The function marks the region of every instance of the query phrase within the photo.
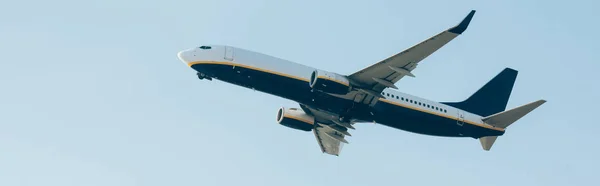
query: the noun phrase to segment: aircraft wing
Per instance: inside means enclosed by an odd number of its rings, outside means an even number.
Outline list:
[[[322,152],[333,155],[339,156],[344,143],[349,143],[343,138],[347,135],[333,129],[338,128],[343,128],[335,124],[331,125],[320,124],[314,128],[313,132],[320,147]],[[341,130],[348,130],[345,128]]]
[[[462,33],[466,30],[476,10],[472,10],[463,20],[461,23],[434,36],[416,45],[371,66],[348,76],[351,81],[367,91],[374,91],[374,93],[379,93],[387,87],[393,88],[397,88],[394,84],[405,76],[415,77],[411,72],[414,70],[419,62],[436,51]]]
[[[339,155],[344,144],[349,142],[344,137],[352,135],[347,131],[350,129],[355,129],[352,125],[354,122],[354,120],[350,122],[340,122],[334,114],[318,110],[308,106],[301,104],[299,105],[304,111],[306,113],[314,117],[315,117],[313,132],[320,148],[322,152],[327,154],[339,156]]]

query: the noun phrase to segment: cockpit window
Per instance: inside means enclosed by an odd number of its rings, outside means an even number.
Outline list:
[[[211,47],[209,46],[202,46],[198,48],[203,49],[207,50],[205,49],[211,49]]]

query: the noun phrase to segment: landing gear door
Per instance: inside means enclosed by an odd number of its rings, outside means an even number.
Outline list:
[[[224,59],[231,61],[235,60],[234,59],[234,49],[233,47],[225,46],[225,50]]]

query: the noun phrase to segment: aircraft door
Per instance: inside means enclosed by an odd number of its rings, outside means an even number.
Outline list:
[[[234,59],[234,48],[229,46],[225,46],[225,50],[224,59],[231,61],[235,60]]]
[[[457,125],[462,126],[464,125],[464,112],[462,110],[458,110],[458,116]]]
[[[464,111],[463,111],[459,109],[458,108],[457,114],[458,118],[457,116],[457,124],[459,128],[458,131],[459,135],[464,135],[464,131],[465,132],[463,127],[464,123]]]

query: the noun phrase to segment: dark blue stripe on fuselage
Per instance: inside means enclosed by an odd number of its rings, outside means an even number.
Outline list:
[[[245,87],[295,101],[301,104],[339,114],[343,114],[353,105],[353,101],[340,98],[316,91],[311,91],[309,82],[293,78],[278,75],[258,70],[251,69],[237,66],[233,69],[231,65],[219,64],[196,64],[191,67],[198,71],[220,80],[237,85]],[[477,137],[491,135],[502,135],[503,131],[496,131],[468,124],[458,125],[456,120],[439,116],[432,114],[380,101],[373,107],[369,107],[363,104],[355,104],[355,110],[352,117],[362,120],[369,121],[373,121],[391,127],[420,134],[440,136],[459,137],[464,136]],[[370,115],[371,111],[374,115]]]
[[[375,115],[376,122],[389,126],[400,129],[417,133],[428,135],[456,137],[466,136],[471,137],[476,137],[502,135],[503,132],[488,129],[463,122],[461,126],[457,120],[456,120],[413,109],[406,107],[400,106],[382,101],[379,101],[373,108]]]

